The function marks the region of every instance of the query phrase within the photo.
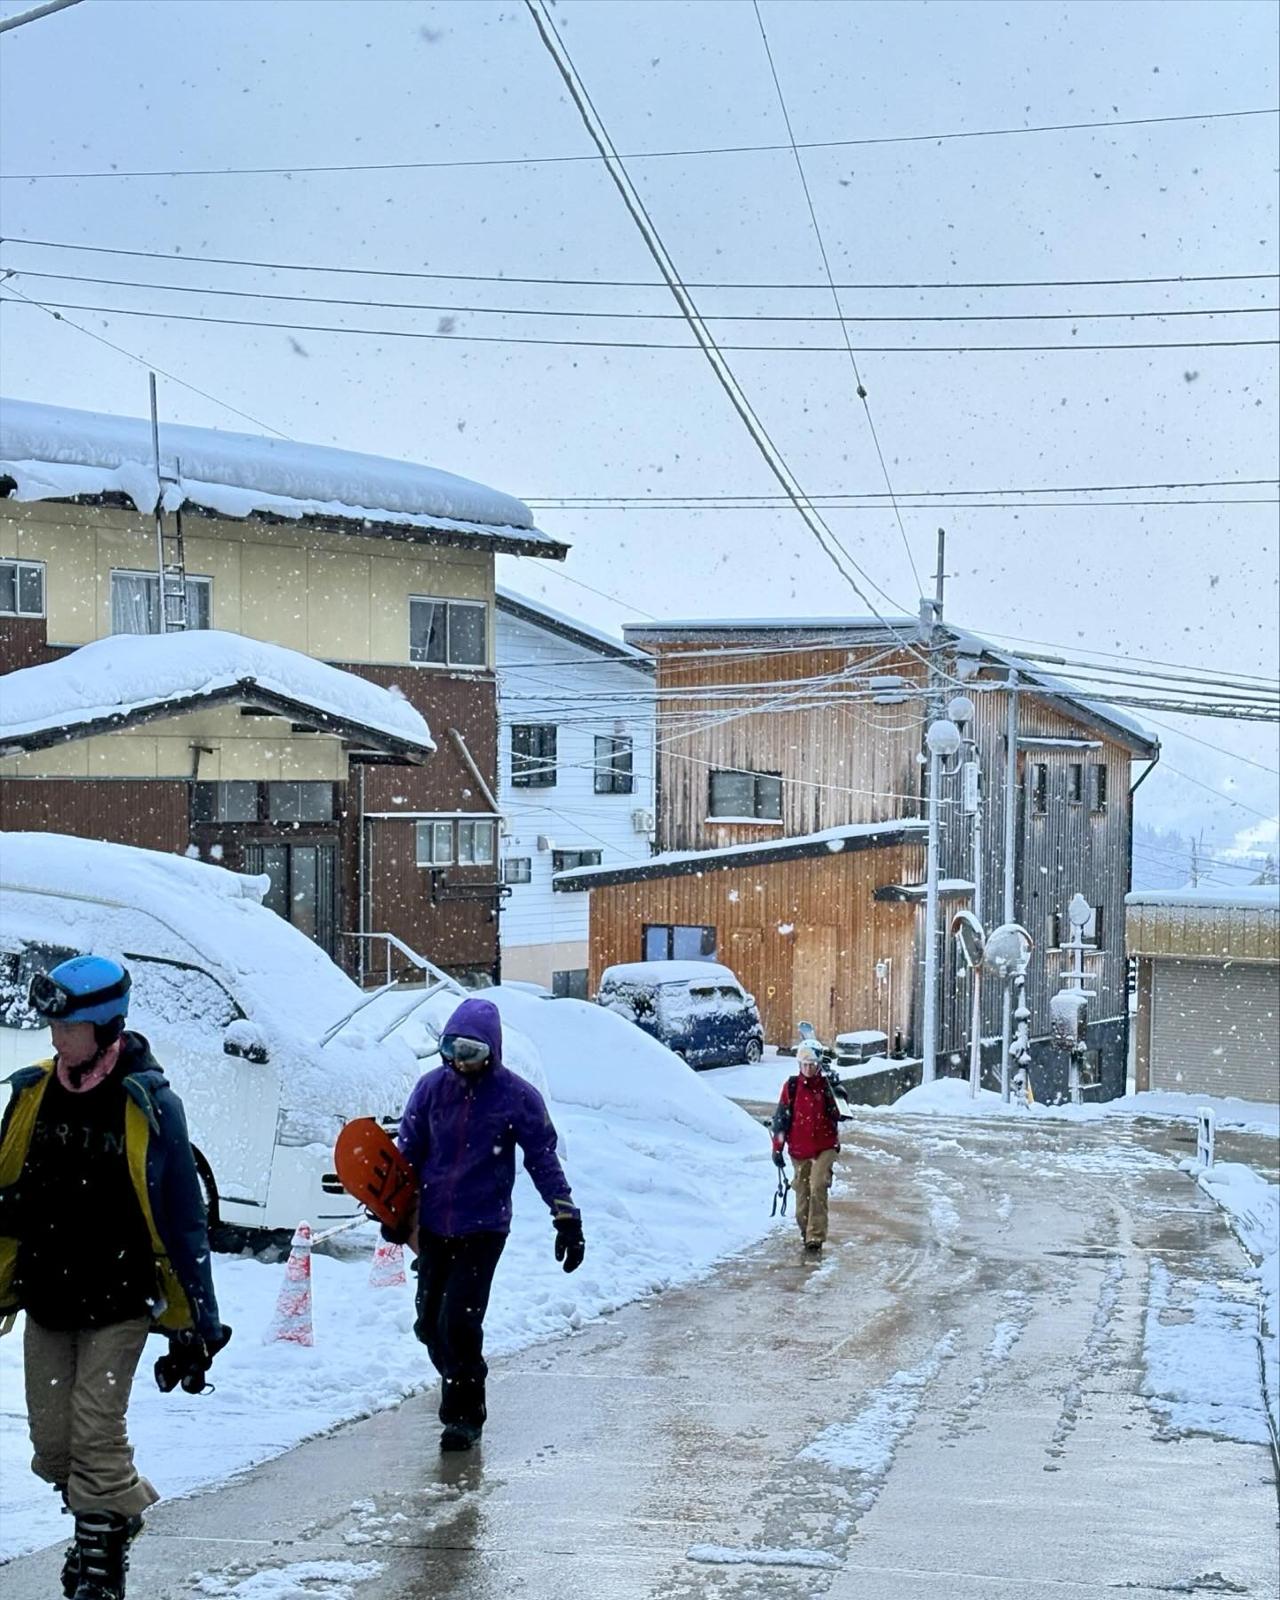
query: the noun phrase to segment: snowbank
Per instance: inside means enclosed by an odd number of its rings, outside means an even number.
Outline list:
[[[498,988],[484,993],[500,1007],[516,1057],[536,1050],[551,1091],[551,1112],[568,1151],[567,1171],[584,1219],[588,1255],[580,1271],[567,1277],[556,1264],[548,1215],[525,1173],[518,1174],[512,1235],[497,1274],[486,1330],[486,1348],[497,1356],[580,1327],[593,1318],[706,1271],[717,1259],[754,1241],[772,1226],[768,1203],[774,1180],[767,1134],[658,1044],[598,1007]],[[223,1317],[236,1329],[234,1339],[214,1367],[215,1394],[161,1396],[149,1380],[149,1367],[163,1346],[150,1342],[130,1417],[140,1465],[167,1496],[224,1479],[344,1420],[381,1409],[434,1382],[425,1352],[412,1337],[412,1286],[371,1291],[366,1284],[374,1236],[369,1228],[356,1251],[344,1241],[342,1257],[317,1255],[313,1261],[316,1339],[314,1349],[261,1344],[284,1272],[250,1259],[215,1258],[215,1275]],[[0,1384],[6,1423],[0,1443],[0,1557],[56,1540],[66,1532],[54,1493],[30,1475],[23,1419],[20,1337],[0,1339]],[[456,997],[428,1001],[433,1021]],[[490,1428],[504,1426],[499,1403]]]
[[[431,467],[326,447],[162,422],[159,429],[164,508],[173,511],[186,502],[235,519],[261,513],[290,518],[317,516],[519,539],[525,545],[545,544],[548,554],[564,549],[534,527],[530,510],[516,498]],[[159,498],[150,421],[3,398],[0,402],[0,473],[15,480],[14,499],[25,501],[108,493],[124,493],[142,513],[153,511]]]
[[[436,748],[424,718],[402,695],[291,649],[218,630],[195,630],[153,635],[116,635],[87,644],[61,659],[7,673],[0,702],[0,744],[50,729],[71,730],[77,725],[141,713],[160,705],[204,696],[244,684],[368,730],[397,738],[428,752]]]

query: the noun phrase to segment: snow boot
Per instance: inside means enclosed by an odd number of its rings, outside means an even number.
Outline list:
[[[479,1441],[483,1429],[479,1424],[451,1423],[444,1427],[440,1440],[440,1448],[442,1452],[457,1452],[469,1450]]]
[[[806,1240],[805,1245],[806,1256],[815,1257],[820,1254],[823,1248],[823,1241],[817,1240]]]
[[[129,1545],[141,1530],[142,1516],[127,1517],[113,1512],[77,1513],[75,1553],[77,1570],[75,1587],[70,1600],[124,1600]]]
[[[74,1537],[66,1549],[61,1575],[62,1590],[65,1600],[73,1600],[79,1580],[80,1568],[79,1547]],[[64,1514],[70,1514],[70,1509],[66,1501],[66,1484],[54,1485],[62,1499],[62,1510]]]

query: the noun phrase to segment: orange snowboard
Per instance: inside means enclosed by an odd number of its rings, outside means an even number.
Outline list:
[[[345,1191],[358,1201],[382,1224],[398,1234],[403,1234],[416,1254],[416,1215],[418,1192],[416,1176],[385,1128],[372,1118],[358,1118],[346,1124],[339,1134],[334,1151],[335,1172]]]

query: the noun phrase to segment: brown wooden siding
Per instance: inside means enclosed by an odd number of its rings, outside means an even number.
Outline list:
[[[923,870],[923,848],[913,844],[852,851],[750,867],[712,870],[700,875],[648,879],[591,890],[590,983],[594,994],[605,966],[643,958],[643,928],[651,923],[716,927],[719,960],[731,968],[758,1000],[768,1043],[792,1044],[800,1020],[812,1020],[822,1036],[865,1027],[912,1037],[916,908],[910,904],[877,902],[873,895],[880,886],[916,878]],[[874,967],[882,960],[890,963],[889,977],[878,986]]]
[[[0,830],[58,832],[82,838],[107,841],[174,853],[184,852],[190,842],[188,785],[177,781],[0,779]]]
[[[1140,904],[1127,907],[1128,946],[1131,953],[1147,956],[1165,956],[1251,962],[1280,962],[1280,911],[1261,907],[1149,905]]]
[[[50,648],[47,643],[47,623],[45,617],[1,617],[0,622],[0,674],[43,663],[65,653],[62,649]]]

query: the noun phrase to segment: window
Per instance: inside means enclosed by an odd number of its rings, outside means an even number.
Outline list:
[[[780,774],[739,771],[713,771],[710,778],[710,817],[729,820],[782,820],[782,783]]]
[[[160,632],[159,579],[155,572],[111,571],[111,630],[113,634],[144,634]],[[189,577],[185,580],[186,600],[186,628],[196,630],[208,629],[211,625],[211,579],[204,577]]]
[[[1044,764],[1036,764],[1033,768],[1032,801],[1033,812],[1038,815],[1046,814],[1048,807],[1048,767]]]
[[[483,602],[458,601],[411,597],[409,602],[410,660],[427,664],[483,667],[487,661],[487,608]]]
[[[457,861],[459,865],[492,865],[495,858],[495,822],[487,820],[469,820],[457,822]]]
[[[226,782],[198,782],[193,785],[191,803],[191,820],[198,823],[236,823],[255,822],[259,820],[258,783],[251,781],[230,781]]]
[[[41,617],[44,613],[44,563],[4,560],[0,564],[0,615]]]
[[[554,996],[584,1000],[588,999],[588,969],[569,969],[553,971],[552,992]]]
[[[127,956],[126,960],[132,979],[131,998],[148,1016],[183,1030],[212,1028],[220,1032],[245,1014],[224,987],[202,968],[188,963],[160,958]]]
[[[326,782],[270,782],[266,785],[268,814],[271,822],[321,822],[332,821],[334,816],[333,784]]]
[[[1093,789],[1091,806],[1093,811],[1102,812],[1107,809],[1108,795],[1108,767],[1103,763],[1096,763],[1093,768]]]
[[[600,866],[603,853],[599,850],[558,850],[553,852],[553,872],[558,873],[584,867]]]
[[[715,961],[717,951],[717,929],[711,926],[663,925],[645,925],[643,932],[643,959],[647,961],[658,960],[692,960]]]
[[[1079,763],[1072,763],[1069,767],[1068,799],[1073,803],[1083,803],[1084,797],[1084,766]]]
[[[511,729],[511,779],[513,787],[552,787],[556,785],[557,729],[555,725],[538,724],[534,725],[513,725]]]
[[[454,857],[453,822],[446,820],[421,821],[416,824],[416,861],[418,866],[438,866],[452,864]]]
[[[503,862],[503,882],[509,884],[526,884],[531,882],[531,857],[506,857]]]
[[[630,737],[596,736],[595,741],[595,762],[594,791],[599,794],[609,793],[628,794],[633,793],[633,745]]]

